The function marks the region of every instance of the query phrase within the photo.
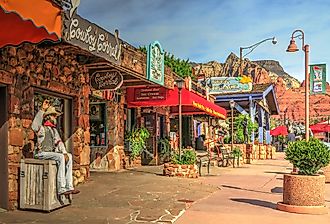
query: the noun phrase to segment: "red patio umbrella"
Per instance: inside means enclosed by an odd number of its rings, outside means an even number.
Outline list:
[[[286,126],[282,125],[283,126],[279,126],[270,131],[270,134],[273,136],[280,136],[278,135],[286,136],[288,135],[288,131]]]
[[[330,132],[330,124],[327,124],[323,122],[322,123],[318,123],[310,126],[310,130],[311,129],[313,133],[329,132]]]

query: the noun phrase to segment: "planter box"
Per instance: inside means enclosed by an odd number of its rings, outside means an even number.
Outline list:
[[[277,208],[280,210],[290,212],[308,214],[327,214],[328,210],[325,205],[325,177],[322,175],[309,176],[303,175],[285,174],[283,182],[283,202],[279,202]]]
[[[20,165],[20,209],[31,209],[45,211],[49,212],[54,209],[69,205],[71,204],[71,196],[59,195],[57,193],[57,185],[56,177],[57,169],[56,162],[52,160],[22,159]]]
[[[241,157],[238,158],[236,157],[232,159],[228,159],[227,167],[238,167],[243,165],[243,158]]]
[[[165,163],[164,166],[163,170],[163,174],[166,176],[173,177],[181,177],[192,178],[196,178],[199,176],[198,173],[198,169],[197,165],[182,165],[169,163]]]
[[[252,159],[254,160],[259,159],[259,145],[253,145],[252,148],[252,152],[253,158]]]
[[[266,146],[264,145],[259,145],[259,159],[263,160],[266,159]]]

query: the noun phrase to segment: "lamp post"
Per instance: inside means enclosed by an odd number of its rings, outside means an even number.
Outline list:
[[[270,41],[271,40],[274,45],[278,42],[277,41],[275,37],[271,37],[273,38],[268,38],[261,41],[257,43],[247,47],[240,47],[240,68],[239,75],[242,76],[243,74],[243,70],[242,63],[243,57],[247,56],[249,54],[257,47],[261,44],[267,41]],[[243,50],[245,50],[246,49],[250,49],[250,51],[244,55],[243,54]]]
[[[182,142],[182,108],[181,95],[181,91],[184,85],[184,80],[182,79],[178,79],[177,81],[176,79],[176,84],[178,89],[179,105],[178,104],[179,108],[179,157],[181,161]]]
[[[234,110],[235,102],[234,100],[230,100],[229,103],[230,103],[231,113],[231,137],[232,135],[231,140],[231,151],[233,151],[234,145],[233,146],[234,142],[234,129],[233,125],[234,113],[233,114]]]
[[[304,32],[301,30],[295,30],[292,34],[291,38],[290,43],[286,51],[289,52],[294,52],[299,51],[294,39],[298,38],[302,40],[302,49],[305,53],[305,138],[307,142],[309,139],[309,78],[308,71],[309,51],[309,45],[305,45]]]

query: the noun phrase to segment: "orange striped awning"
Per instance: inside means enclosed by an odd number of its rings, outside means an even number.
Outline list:
[[[61,9],[49,0],[0,0],[0,48],[9,45],[18,45],[24,42],[37,43],[46,40],[59,41],[61,38],[62,21],[61,14]]]

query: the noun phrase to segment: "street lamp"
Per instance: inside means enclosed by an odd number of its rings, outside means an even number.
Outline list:
[[[229,102],[231,110],[231,137],[232,135],[231,140],[231,151],[233,151],[234,137],[234,132],[233,134],[234,130],[233,125],[234,113],[232,112],[234,112],[235,102],[234,100],[230,100]]]
[[[275,37],[271,37],[273,38],[268,38],[261,41],[257,43],[247,47],[240,47],[240,68],[239,75],[241,76],[243,75],[243,71],[242,62],[243,58],[249,54],[257,47],[261,44],[267,41],[270,41],[271,40],[274,45],[278,42],[277,41]],[[250,49],[250,51],[244,55],[243,54],[243,50],[245,50],[246,49]]]
[[[179,108],[179,157],[181,161],[182,140],[182,108],[181,95],[181,91],[184,85],[184,80],[182,79],[178,79],[177,81],[176,79],[176,84],[178,89],[179,105],[178,104]]]
[[[308,71],[309,51],[309,45],[305,45],[304,34],[305,33],[301,30],[295,30],[292,34],[291,38],[290,43],[286,51],[289,52],[294,52],[299,51],[294,39],[298,38],[302,40],[302,49],[305,53],[305,138],[307,142],[309,139],[309,78]]]

